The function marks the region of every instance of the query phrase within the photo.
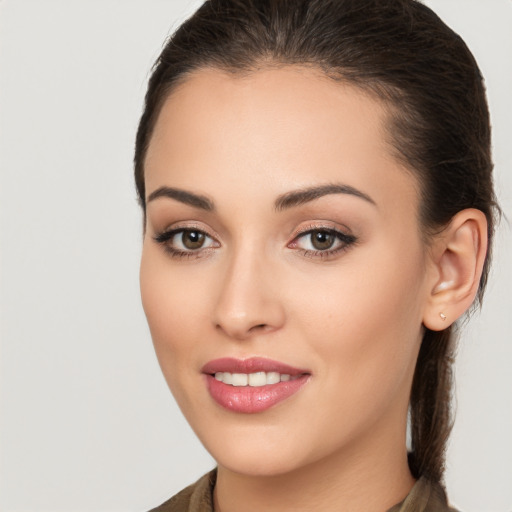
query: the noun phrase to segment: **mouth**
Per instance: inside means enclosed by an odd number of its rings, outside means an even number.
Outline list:
[[[229,411],[248,414],[262,412],[295,395],[310,378],[312,373],[307,370],[300,369],[278,362],[263,358],[252,358],[243,360],[230,358],[225,358],[211,361],[204,366],[202,370],[206,377],[207,388],[211,396],[216,403]]]
[[[290,380],[294,380],[300,377],[300,375],[291,376],[290,374],[281,374],[278,372],[269,372],[241,373],[220,372],[216,372],[213,376],[216,380],[228,385],[235,387],[243,387],[248,386],[255,387],[259,387],[276,384],[280,382],[289,382]]]

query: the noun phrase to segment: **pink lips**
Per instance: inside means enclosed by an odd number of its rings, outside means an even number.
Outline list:
[[[294,395],[309,379],[311,373],[306,370],[298,369],[282,363],[264,358],[252,358],[243,360],[231,358],[224,358],[211,361],[201,369],[206,376],[207,387],[212,397],[219,405],[233,412],[244,413],[255,413],[264,411]],[[216,372],[242,373],[249,374],[259,372],[277,372],[281,374],[289,374],[292,380],[256,387],[247,386],[237,387],[216,380],[214,376]]]

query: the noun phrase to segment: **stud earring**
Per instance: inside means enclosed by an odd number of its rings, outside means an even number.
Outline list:
[[[440,316],[443,321],[445,321],[447,317],[446,316],[444,313],[440,313]]]

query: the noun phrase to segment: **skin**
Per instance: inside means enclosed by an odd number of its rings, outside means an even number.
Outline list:
[[[142,298],[159,362],[169,386],[187,420],[219,465],[215,495],[216,511],[331,510],[381,512],[404,499],[414,483],[406,461],[406,417],[413,374],[425,322],[433,329],[447,326],[439,318],[441,298],[447,315],[457,316],[466,306],[450,309],[450,298],[463,266],[454,250],[447,256],[452,231],[444,233],[440,246],[425,247],[418,221],[418,182],[393,156],[385,129],[387,116],[383,104],[352,86],[337,84],[311,69],[289,67],[260,70],[242,78],[210,69],[195,72],[167,98],[156,125],[145,162],[147,196],[162,187],[171,187],[207,197],[216,207],[210,212],[165,196],[148,201],[140,278]],[[255,356],[266,357],[309,370],[312,376],[296,395],[259,414],[240,414],[223,409],[210,397],[200,368],[210,360],[223,357],[246,358]],[[154,237],[171,228],[196,229],[208,235],[204,248],[189,251],[186,258],[173,257]],[[295,190],[337,183],[349,186],[368,196],[372,201],[347,193],[330,194],[278,212],[274,205],[276,199]],[[355,238],[355,242],[330,255],[311,254],[311,237],[302,234],[313,228],[338,230]],[[482,250],[477,215],[465,215],[452,226],[464,248],[475,246],[477,255],[465,264],[474,266]],[[474,283],[463,292],[468,306],[476,290]]]

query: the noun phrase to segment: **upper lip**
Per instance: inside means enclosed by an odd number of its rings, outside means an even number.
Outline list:
[[[245,359],[228,358],[217,359],[210,361],[203,366],[201,371],[206,374],[214,374],[218,372],[239,373],[274,372],[282,374],[288,374],[292,376],[311,373],[310,371],[293,367],[287,364],[269,359],[260,357],[253,357]]]

